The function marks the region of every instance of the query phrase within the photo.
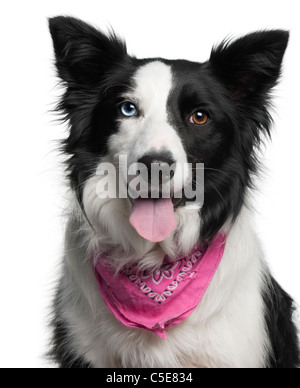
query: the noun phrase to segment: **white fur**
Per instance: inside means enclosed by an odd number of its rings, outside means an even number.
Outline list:
[[[199,209],[192,206],[188,206],[180,208],[175,213],[178,223],[177,229],[173,233],[168,239],[160,243],[156,244],[151,243],[143,239],[129,223],[129,219],[132,209],[132,205],[128,199],[100,199],[97,194],[98,176],[91,177],[85,187],[83,200],[86,214],[93,228],[93,231],[87,224],[85,227],[87,235],[86,239],[89,243],[89,252],[98,251],[110,251],[112,260],[115,260],[116,268],[119,268],[131,261],[135,261],[139,258],[141,267],[154,268],[161,266],[163,260],[166,254],[171,258],[177,259],[179,253],[188,254],[195,245],[199,237],[200,229],[200,224]]]

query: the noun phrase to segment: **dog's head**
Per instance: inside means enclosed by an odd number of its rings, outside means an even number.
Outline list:
[[[67,88],[59,106],[70,124],[70,135],[64,143],[64,151],[69,155],[68,168],[71,183],[83,210],[92,225],[101,224],[114,245],[118,243],[118,236],[127,228],[131,238],[134,231],[129,224],[129,219],[139,234],[153,242],[166,239],[175,227],[179,230],[188,217],[191,223],[182,237],[176,237],[187,250],[200,238],[204,241],[210,241],[229,219],[234,220],[242,207],[247,189],[252,186],[251,178],[257,169],[256,149],[263,135],[269,135],[271,120],[268,112],[269,92],[275,85],[280,74],[283,56],[287,46],[289,33],[279,30],[257,32],[232,42],[225,41],[219,46],[213,49],[209,60],[202,64],[182,60],[148,59],[139,60],[127,54],[126,45],[113,34],[107,35],[80,21],[72,18],[59,17],[50,20],[50,28],[54,44],[58,73]],[[163,169],[172,166],[169,176],[161,171],[156,186],[156,200],[127,199],[125,193],[135,177],[133,172],[128,181],[128,167],[140,162],[148,173],[153,166]],[[198,169],[204,171],[204,203],[187,197],[184,187],[194,187]],[[106,189],[112,178],[116,183],[116,199],[102,198],[100,179],[106,178]],[[135,186],[140,190],[143,181],[149,183],[147,194],[154,185],[150,175]],[[170,194],[162,201],[162,191],[165,184],[169,184]],[[109,163],[118,169],[108,179]],[[119,199],[121,191],[125,198]],[[187,163],[192,168],[186,169]]]

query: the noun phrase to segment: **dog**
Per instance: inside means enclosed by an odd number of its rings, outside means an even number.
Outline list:
[[[70,17],[56,17],[49,20],[58,75],[65,89],[57,108],[69,126],[68,136],[61,147],[66,157],[66,172],[71,189],[62,273],[53,308],[53,336],[50,355],[61,368],[298,368],[300,363],[297,330],[294,320],[295,304],[272,276],[267,266],[253,222],[253,211],[250,198],[255,187],[254,178],[261,168],[257,152],[262,141],[271,136],[270,95],[281,74],[282,62],[289,40],[289,32],[281,30],[258,31],[237,39],[226,40],[213,48],[209,60],[204,63],[157,58],[141,59],[128,55],[125,42],[113,32],[106,34],[80,20]],[[149,174],[156,165],[160,172],[155,198],[150,197],[154,180],[152,175],[141,178],[135,186],[136,196],[125,195],[140,176],[137,170],[129,175],[128,166],[141,164]],[[196,172],[204,176],[201,199],[189,198],[183,187],[197,187]],[[149,196],[141,196],[141,183],[148,183],[146,190]],[[169,197],[161,194],[167,181],[170,188]],[[172,171],[166,180],[163,168],[172,167]],[[108,186],[115,187],[115,196],[108,194]]]

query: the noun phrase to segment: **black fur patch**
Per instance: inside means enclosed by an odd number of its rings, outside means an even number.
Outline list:
[[[258,171],[258,163],[256,157],[256,149],[265,135],[270,135],[271,118],[268,112],[269,92],[276,84],[280,74],[282,61],[289,37],[288,31],[270,31],[251,34],[233,42],[225,42],[212,51],[210,60],[203,64],[193,63],[186,61],[170,61],[174,75],[175,86],[169,99],[169,119],[181,137],[190,163],[205,163],[205,201],[201,213],[202,224],[201,239],[209,242],[231,216],[233,221],[238,215],[244,202],[244,196],[247,188],[253,188],[252,176]],[[204,126],[198,127],[188,122],[188,117],[197,109],[207,112],[211,120]]]
[[[63,115],[63,120],[68,122],[70,130],[69,137],[63,142],[62,149],[69,158],[66,163],[68,175],[70,179],[71,187],[76,191],[80,204],[82,204],[82,193],[84,185],[89,178],[94,175],[100,158],[107,153],[107,138],[117,130],[116,118],[117,114],[117,104],[122,93],[130,88],[132,77],[139,65],[139,61],[127,55],[126,45],[113,34],[107,36],[85,23],[70,17],[58,17],[49,20],[50,30],[53,40],[58,74],[65,87],[65,94],[56,109]]]
[[[269,356],[269,362],[270,368],[300,368],[300,360],[299,345],[296,328],[292,318],[294,311],[292,298],[285,292],[273,278],[271,278],[271,282],[264,296],[266,308],[266,321],[273,352]]]

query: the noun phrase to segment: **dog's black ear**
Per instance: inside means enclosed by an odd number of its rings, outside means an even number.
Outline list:
[[[224,41],[221,45],[213,49],[211,55],[210,62],[215,74],[221,79],[232,92],[234,97],[240,100],[263,95],[269,92],[271,88],[275,86],[280,75],[283,57],[289,41],[289,32],[281,30],[273,30],[269,31],[264,31],[253,33],[232,42],[228,41]]]
[[[53,41],[56,60],[56,64],[60,78],[67,83],[78,83],[84,85],[92,85],[100,81],[104,74],[120,61],[127,55],[126,45],[113,32],[108,36],[100,32],[91,26],[77,19],[70,17],[56,17],[49,20],[49,26]]]

